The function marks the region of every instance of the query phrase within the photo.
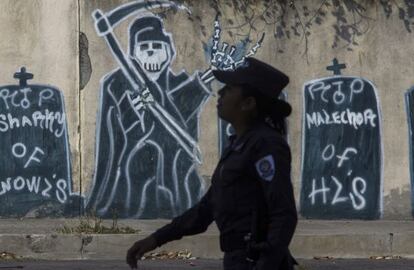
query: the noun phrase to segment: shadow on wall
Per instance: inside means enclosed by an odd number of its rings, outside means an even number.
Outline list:
[[[82,91],[89,81],[91,77],[92,72],[92,68],[90,59],[88,51],[89,49],[89,45],[87,37],[83,32],[80,32],[79,37],[79,66],[80,70],[79,71],[79,87]]]

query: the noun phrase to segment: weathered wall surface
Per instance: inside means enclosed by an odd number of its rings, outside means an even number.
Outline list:
[[[78,22],[77,18],[78,8],[78,1],[55,1],[2,1],[0,5],[3,11],[0,17],[1,40],[0,44],[1,66],[0,82],[1,86],[0,116],[1,124],[1,168],[0,179],[1,183],[0,200],[0,216],[46,216],[75,215],[79,214],[80,197],[74,193],[79,192],[80,161],[79,144],[79,115],[78,56]]]
[[[43,135],[30,132],[32,126],[18,129],[20,133],[2,132],[0,139],[4,145],[3,165],[12,168],[1,175],[2,191],[7,187],[7,178],[11,176],[9,196],[0,195],[8,205],[0,215],[7,216],[13,215],[11,208],[20,198],[29,205],[35,192],[31,176],[40,176],[56,183],[53,193],[56,199],[49,208],[54,209],[60,204],[66,205],[63,194],[78,201],[84,200],[71,193],[81,191],[85,201],[85,210],[105,217],[168,218],[181,212],[196,202],[205,191],[218,158],[221,140],[228,132],[216,117],[214,93],[220,86],[209,74],[210,67],[227,68],[250,53],[288,73],[292,81],[286,89],[287,99],[295,109],[289,119],[289,142],[293,152],[292,174],[297,200],[302,216],[310,218],[412,219],[412,194],[410,180],[411,140],[409,130],[412,111],[411,95],[405,94],[414,84],[410,73],[414,66],[409,56],[413,53],[414,2],[410,1],[185,1],[166,2],[163,8],[152,6],[150,1],[39,1],[4,1],[0,3],[2,10],[11,10],[0,17],[3,40],[0,44],[2,60],[1,85],[20,85],[12,76],[24,65],[34,76],[32,88],[40,91],[50,84],[65,100],[68,145],[71,155],[71,180],[58,182],[64,176],[50,175],[52,169],[41,165],[40,151],[27,163],[36,147],[42,149],[51,144],[65,144],[60,138],[39,142],[26,138]],[[0,88],[0,98],[7,95],[1,89],[8,88],[10,97],[0,99],[1,112],[7,119],[9,110],[21,116],[47,110],[39,102],[39,96],[29,97],[34,108],[6,108],[4,100],[12,101],[14,91],[21,91],[25,86]],[[64,163],[65,147],[55,147],[56,169]],[[32,209],[22,209],[17,215],[27,215]],[[147,87],[149,91],[140,96],[135,93]],[[147,106],[154,99],[159,107]],[[26,141],[16,140],[21,132]],[[103,16],[110,16],[108,21],[102,20]],[[52,105],[63,101],[57,98]],[[38,209],[39,199],[33,208]]]

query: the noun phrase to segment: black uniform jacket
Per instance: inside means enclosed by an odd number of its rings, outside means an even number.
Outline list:
[[[291,156],[289,147],[285,139],[277,132],[264,123],[257,123],[239,138],[230,138],[230,144],[224,152],[212,177],[212,184],[201,201],[181,215],[173,219],[171,223],[156,231],[153,235],[159,245],[185,236],[204,232],[211,223],[215,221],[220,232],[220,244],[222,251],[227,252],[239,249],[245,248],[246,244],[243,239],[246,234],[253,233],[251,228],[256,228],[255,223],[258,218],[261,224],[265,223],[265,228],[260,228],[260,232],[266,232],[265,239],[270,245],[273,250],[283,254],[287,251],[297,223],[297,215],[290,176],[291,164]]]

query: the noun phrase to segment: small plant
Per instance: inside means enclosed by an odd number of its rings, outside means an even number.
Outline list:
[[[79,219],[79,225],[73,227],[65,225],[61,228],[57,229],[57,232],[65,234],[133,234],[139,232],[139,230],[134,229],[128,226],[122,227],[118,226],[117,216],[113,214],[112,222],[112,226],[105,226],[102,219],[93,215],[88,215]]]
[[[183,251],[167,251],[163,250],[159,252],[152,252],[143,256],[141,259],[144,260],[160,260],[169,259],[188,260],[193,260],[197,259],[196,257],[192,256],[192,253],[188,250],[187,249]]]
[[[2,252],[0,252],[0,260],[16,260],[17,258],[18,257],[14,254],[10,252],[4,251]]]

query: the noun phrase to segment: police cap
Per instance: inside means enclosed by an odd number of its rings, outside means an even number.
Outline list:
[[[289,83],[289,77],[285,74],[277,69],[261,61],[251,57],[247,57],[244,64],[234,70],[214,70],[213,73],[216,79],[225,84],[244,85],[248,85],[250,88],[260,92],[263,96],[268,97],[276,102],[282,116],[288,116],[291,112],[291,106],[285,101],[278,99],[281,92]]]

